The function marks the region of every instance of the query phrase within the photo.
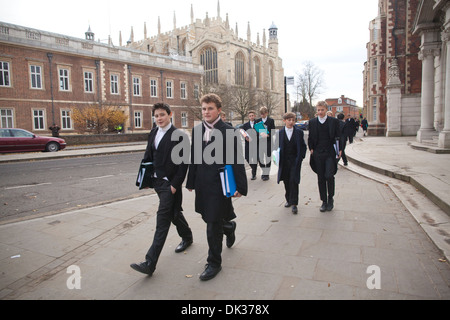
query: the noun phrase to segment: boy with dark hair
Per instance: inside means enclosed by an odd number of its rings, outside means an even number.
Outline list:
[[[304,138],[304,134],[302,130],[295,126],[296,116],[294,113],[286,113],[283,118],[285,125],[286,126],[279,131],[279,142],[280,148],[279,159],[278,184],[282,181],[284,182],[286,203],[285,207],[292,207],[292,212],[297,215],[298,209],[299,187],[301,176],[301,168],[302,162],[305,157],[307,148]]]
[[[182,213],[182,184],[187,174],[188,164],[184,163],[178,164],[174,163],[172,157],[172,150],[185,139],[188,139],[187,135],[180,131],[171,124],[172,113],[168,104],[158,103],[153,108],[153,113],[157,127],[152,130],[149,135],[148,143],[143,162],[152,162],[154,167],[153,184],[160,201],[157,213],[156,229],[153,242],[145,257],[145,262],[129,265],[135,270],[151,276],[156,268],[157,262],[167,237],[171,223],[175,225],[178,233],[182,240],[175,250],[176,253],[182,252],[188,248],[193,242],[193,238],[191,230],[185,218]],[[172,141],[172,135],[176,130],[181,138],[179,141]]]

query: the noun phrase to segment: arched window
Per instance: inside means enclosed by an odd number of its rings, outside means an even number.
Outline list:
[[[272,61],[270,61],[269,64],[269,82],[270,90],[274,90],[274,66]]]
[[[217,50],[212,47],[206,47],[201,51],[200,58],[200,63],[204,68],[205,73],[204,80],[205,84],[218,84],[218,63]]]
[[[255,87],[257,88],[261,88],[261,70],[260,59],[257,57],[255,57],[254,60],[254,69],[255,83]]]
[[[238,52],[235,57],[235,84],[238,85],[242,85],[242,87],[245,83],[245,58],[243,53],[242,52]]]
[[[183,56],[186,56],[186,42],[187,42],[186,38],[184,38],[181,43],[181,46],[179,54]]]

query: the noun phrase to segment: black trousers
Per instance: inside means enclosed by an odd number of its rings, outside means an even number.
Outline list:
[[[287,203],[297,206],[299,201],[299,184],[295,180],[294,175],[295,177],[296,168],[294,167],[295,159],[287,159],[283,164],[283,171],[281,176],[281,180],[283,181],[285,189],[285,198]]]
[[[291,206],[292,205],[298,206],[299,190],[299,185],[291,180],[294,180],[292,179],[291,179],[287,181],[284,180],[285,192],[285,196],[287,204],[288,202]]]
[[[160,201],[156,219],[156,228],[152,245],[151,246],[146,255],[146,260],[156,266],[158,260],[166,240],[171,224],[172,223],[175,225],[180,238],[189,240],[193,238],[191,229],[181,211],[177,209],[178,204],[181,204],[182,196],[181,192],[177,192],[174,196],[171,191],[171,185],[167,180],[161,179],[156,179],[154,187]]]
[[[257,166],[259,165],[255,164],[250,164],[251,169],[252,173],[252,177],[256,176],[257,170]]]
[[[344,163],[344,164],[348,163],[348,160],[345,153],[345,150],[347,142],[346,139],[342,144],[342,159]]]
[[[336,161],[335,157],[334,152],[314,152],[313,155],[315,159],[317,170],[318,180],[318,184],[320,196],[321,201],[326,202],[330,199],[334,197],[335,193],[335,179]]]
[[[220,267],[222,262],[222,258],[221,258],[223,238],[224,234],[229,235],[233,231],[233,227],[230,221],[223,221],[216,222],[207,222],[207,240],[209,248],[207,262],[210,266],[215,267]]]

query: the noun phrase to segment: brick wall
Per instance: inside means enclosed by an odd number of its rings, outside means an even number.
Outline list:
[[[53,49],[53,43],[50,49],[45,41],[55,41],[52,34],[47,35],[53,40],[44,40],[44,31],[41,42],[22,40],[15,42],[12,37],[0,39],[0,61],[7,61],[10,65],[10,87],[0,87],[0,109],[12,109],[14,114],[14,127],[22,128],[40,134],[46,134],[50,132],[49,128],[54,122],[61,127],[61,111],[98,104],[120,106],[129,117],[129,122],[124,129],[130,128],[134,123],[134,111],[138,110],[143,114],[142,128],[138,129],[134,128],[133,132],[140,131],[148,133],[152,126],[151,108],[155,103],[163,101],[169,104],[174,112],[173,124],[181,129],[181,112],[191,113],[192,108],[198,106],[198,101],[194,97],[194,84],[200,85],[202,74],[195,65],[191,67],[192,72],[188,71],[190,65],[174,62],[169,58],[159,58],[158,66],[139,62],[145,58],[150,60],[155,58],[132,53],[130,61],[124,60],[123,56],[131,54],[124,49],[115,49],[106,59],[95,55],[73,53],[73,47]],[[42,68],[42,89],[31,89],[30,78],[30,65],[37,65]],[[43,130],[35,130],[33,123],[33,110],[44,110],[45,123]],[[69,71],[69,87],[67,91],[59,90],[59,69],[65,69]],[[84,74],[85,70],[93,73],[93,93],[85,93]],[[86,47],[83,40],[71,38],[67,41],[75,46],[81,41],[84,47],[90,48],[100,46],[99,50],[105,50],[104,45],[94,43]],[[118,78],[118,94],[111,94],[111,74],[116,74]],[[158,97],[150,97],[150,79],[157,79]],[[140,81],[140,96],[133,96],[133,77],[138,77]],[[173,98],[166,98],[166,80],[172,80],[173,86]],[[181,99],[181,82],[186,83],[187,99]],[[192,128],[194,124],[194,116],[190,115],[188,119],[188,128]],[[48,51],[52,53],[51,68],[52,77],[50,77],[50,64],[47,55]],[[76,130],[62,130],[60,134],[74,134]],[[52,101],[51,79],[53,83],[53,110]],[[6,25],[10,28],[17,27],[18,31],[21,27]],[[163,79],[163,87],[161,87],[161,71]],[[96,61],[100,62],[97,69]],[[171,63],[174,67],[167,67]]]

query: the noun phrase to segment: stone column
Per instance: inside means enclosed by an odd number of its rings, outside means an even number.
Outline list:
[[[389,77],[388,84],[386,87],[387,95],[387,129],[386,136],[389,137],[401,136],[402,134],[401,130],[402,120],[402,102],[401,100],[402,96],[401,91],[402,85],[399,76],[399,69],[397,59],[393,59],[389,68]]]
[[[439,135],[438,146],[442,148],[450,148],[450,5],[447,5],[446,10],[446,20],[442,34],[442,42],[445,43],[446,49],[446,55],[443,62],[446,67],[445,70],[445,90],[444,94],[445,98],[444,103],[444,127],[443,131]]]
[[[434,128],[434,58],[439,55],[440,49],[436,40],[438,31],[435,28],[430,30],[424,30],[422,33],[422,43],[421,50],[419,54],[419,59],[422,60],[422,84],[421,107],[421,126],[417,134],[417,141],[420,142],[430,139],[437,134]]]

